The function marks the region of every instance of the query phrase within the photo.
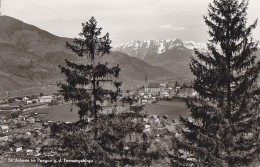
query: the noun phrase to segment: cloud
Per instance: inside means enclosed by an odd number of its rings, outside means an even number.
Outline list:
[[[116,43],[129,42],[127,41],[149,39],[153,38],[164,39],[180,37],[186,40],[191,40],[201,42],[205,41],[208,37],[207,32],[208,28],[204,22],[203,15],[207,15],[208,4],[213,0],[126,0],[94,0],[43,0],[2,0],[2,14],[13,17],[38,27],[59,36],[70,37],[74,38],[81,29],[81,23],[89,20],[91,16],[95,16],[98,22],[98,26],[102,27],[104,31],[102,32],[109,32],[111,35],[111,39]],[[255,18],[260,17],[259,10],[260,0],[250,0],[248,13],[249,23],[253,22]],[[259,39],[260,35],[260,25],[253,32],[254,36]]]
[[[171,24],[167,24],[165,25],[161,25],[160,28],[169,29],[173,28],[172,27],[172,25]]]
[[[181,31],[186,29],[186,27],[173,27],[172,30],[175,31]]]
[[[165,29],[169,29],[173,31],[181,31],[186,29],[186,27],[181,26],[183,27],[175,27],[170,24],[165,24],[167,25],[161,25],[160,28]]]

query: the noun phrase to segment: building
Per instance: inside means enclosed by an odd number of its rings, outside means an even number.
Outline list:
[[[169,93],[165,91],[161,93],[160,96],[163,97],[169,97]]]
[[[14,144],[10,147],[10,151],[15,152],[21,152],[23,149],[23,145],[20,143],[16,143]]]
[[[29,97],[26,96],[22,98],[22,101],[26,103],[27,101],[28,99],[29,101]]]
[[[145,89],[145,93],[158,94],[160,93],[160,83],[148,83],[150,84],[146,85]]]
[[[53,96],[42,96],[38,98],[40,103],[48,103],[52,101],[53,100]]]
[[[149,118],[149,123],[151,124],[155,124],[160,125],[160,117],[157,115],[151,115]]]
[[[33,117],[29,117],[28,119],[27,117],[27,121],[30,123],[35,123],[36,121],[37,120]]]
[[[139,102],[139,103],[144,104],[148,103],[149,99],[149,98],[148,94],[144,94],[140,97]]]
[[[198,93],[192,88],[184,88],[180,90],[178,94],[180,98],[181,97],[183,98],[190,97],[197,97],[198,95]]]
[[[30,147],[26,149],[26,154],[29,155],[34,155],[35,151],[35,148],[34,147]]]
[[[150,132],[151,130],[151,126],[148,124],[146,124],[144,128],[143,132]]]
[[[34,102],[32,100],[28,100],[27,99],[26,104],[32,104]]]
[[[1,125],[1,129],[3,133],[5,133],[9,132],[10,128],[6,125]]]
[[[4,141],[8,141],[9,140],[9,136],[2,136],[4,137],[0,137],[0,142]]]

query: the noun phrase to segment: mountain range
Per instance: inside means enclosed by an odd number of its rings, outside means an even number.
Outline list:
[[[127,54],[133,57],[137,57],[152,65],[161,67],[166,69],[174,74],[174,79],[185,82],[191,80],[193,77],[189,68],[189,64],[192,56],[197,56],[193,53],[195,48],[203,53],[207,53],[207,47],[206,43],[196,43],[192,41],[183,41],[178,38],[174,40],[160,40],[152,39],[154,40],[137,41],[129,42],[124,44],[116,45],[113,49]],[[256,53],[257,59],[260,60],[260,48]]]
[[[56,82],[64,79],[64,77],[59,70],[58,65],[64,65],[64,58],[77,62],[82,60],[73,54],[70,50],[66,49],[65,43],[67,42],[72,43],[73,39],[60,37],[54,35],[37,27],[8,16],[0,16],[0,79],[0,92],[11,90],[23,89],[32,87],[48,85],[49,84],[56,85]],[[157,80],[155,79],[171,77],[173,76],[173,74],[161,67],[156,67],[147,63],[142,60],[120,52],[112,51],[109,56],[104,56],[102,61],[107,62],[112,65],[120,64],[121,71],[119,79],[123,81],[123,85],[132,85],[133,81],[139,80],[144,81],[145,76],[148,75],[150,79]]]
[[[8,16],[0,16],[0,89],[0,93],[11,90],[16,90],[49,85],[56,85],[56,82],[64,80],[64,76],[60,71],[57,65],[64,65],[64,59],[68,59],[75,62],[82,62],[82,60],[65,47],[66,42],[72,43],[73,39],[69,38],[59,37],[37,27]],[[203,52],[207,52],[206,44],[189,41],[182,41],[181,39],[169,40],[154,40],[136,41],[115,46],[109,56],[104,56],[101,61],[106,62],[111,65],[115,65],[119,64],[122,70],[119,79],[123,81],[123,86],[129,88],[138,84],[139,86],[144,84],[145,76],[151,81],[156,79],[156,82],[169,80],[174,81],[185,82],[190,81],[193,77],[189,68],[190,57],[194,54],[194,47]],[[260,51],[257,51],[258,59],[260,59]]]
[[[180,39],[170,40],[158,40],[152,39],[154,40],[139,41],[135,41],[115,46],[114,50],[122,52],[134,57],[137,57],[152,65],[161,67],[173,73],[175,79],[181,82],[188,81],[193,78],[189,68],[190,57],[194,54],[194,47],[201,51],[206,51],[206,44],[200,43],[196,44],[195,42],[189,41],[184,42]]]
[[[156,39],[140,41],[134,41],[122,44],[117,45],[113,48],[116,50],[127,54],[131,56],[140,58],[141,59],[148,59],[147,57],[151,56],[149,55],[161,54],[168,51],[173,49],[178,48],[185,50],[186,49],[190,50],[194,50],[196,48],[201,51],[206,51],[207,47],[205,43],[196,43],[192,41],[184,41],[184,42],[180,39],[176,38],[178,39],[172,40],[156,40]]]

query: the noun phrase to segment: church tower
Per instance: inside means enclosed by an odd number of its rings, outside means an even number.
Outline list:
[[[148,84],[148,74],[146,74],[145,77],[144,92],[148,91],[147,90]]]

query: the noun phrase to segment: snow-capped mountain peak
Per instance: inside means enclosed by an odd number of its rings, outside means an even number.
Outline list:
[[[147,55],[157,54],[161,54],[169,50],[176,49],[186,50],[184,49],[192,50],[196,48],[201,51],[206,51],[207,48],[205,43],[196,43],[192,41],[184,41],[184,42],[180,39],[178,38],[174,40],[168,40],[170,39],[164,40],[160,40],[154,39],[150,40],[138,41],[134,41],[123,44],[117,45],[114,48],[114,50],[122,52],[134,57],[137,57],[143,59]]]

